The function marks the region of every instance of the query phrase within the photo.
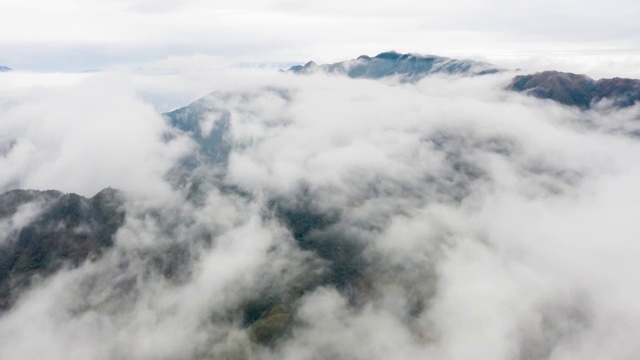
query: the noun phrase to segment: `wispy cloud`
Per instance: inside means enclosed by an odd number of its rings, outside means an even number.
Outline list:
[[[639,106],[616,112],[604,108],[585,112],[503,90],[511,74],[470,78],[428,77],[413,85],[321,75],[302,77],[275,72],[217,69],[160,75],[152,83],[144,72],[91,75],[75,84],[24,90],[1,105],[3,140],[15,141],[0,157],[3,186],[53,187],[89,195],[107,185],[128,191],[126,222],[116,236],[116,246],[98,261],[64,271],[33,287],[11,311],[0,317],[0,350],[9,357],[86,358],[408,358],[458,359],[481,355],[494,359],[632,358],[639,350],[634,336],[640,329],[640,311],[635,283],[638,270],[637,222],[640,143],[625,126],[638,120]],[[206,88],[214,90],[195,119],[204,133],[220,120],[229,122],[223,140],[230,150],[224,161],[212,165],[203,160],[182,173],[179,160],[196,146],[184,133],[175,132],[139,94],[170,93],[173,85],[194,95]],[[251,324],[271,309],[289,328],[270,346],[255,344]],[[611,119],[624,126],[609,127]]]

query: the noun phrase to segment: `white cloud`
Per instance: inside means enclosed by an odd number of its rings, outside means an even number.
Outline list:
[[[0,319],[0,350],[16,358],[43,356],[50,358],[350,358],[457,359],[482,354],[494,359],[630,358],[640,350],[634,336],[640,328],[639,294],[635,286],[638,270],[637,222],[640,143],[629,134],[638,115],[638,106],[618,112],[603,108],[587,113],[502,90],[511,74],[469,78],[429,77],[414,85],[319,75],[303,77],[261,71],[208,69],[164,74],[164,63],[146,71],[98,74],[75,83],[31,91],[28,87],[2,105],[2,135],[18,139],[0,160],[2,182],[90,194],[108,185],[158,198],[129,199],[127,221],[116,237],[116,246],[100,260],[59,274],[37,285]],[[200,201],[184,201],[185,195],[162,178],[189,145],[181,140],[167,144],[159,140],[166,127],[156,110],[136,97],[185,91],[192,97],[209,87],[219,91],[208,97],[210,104],[228,112],[232,149],[227,170],[202,177]],[[345,268],[347,286],[334,283],[303,288],[331,267],[318,250],[301,251],[272,202],[285,206],[298,205],[335,219],[323,228],[319,219],[311,239],[325,245]],[[268,300],[271,295],[286,303],[293,318],[293,334],[271,349],[249,342],[243,310],[249,301]],[[347,273],[355,263],[357,275]]]
[[[57,85],[51,86],[41,82],[43,87],[25,95],[12,98],[11,85],[3,89],[9,97],[2,112],[2,140],[12,144],[11,148],[0,160],[2,168],[0,188],[7,189],[16,187],[42,189],[54,188],[64,191],[91,195],[108,186],[138,193],[156,194],[166,191],[167,186],[162,179],[163,175],[190,146],[181,139],[167,143],[162,140],[163,133],[169,129],[154,109],[137,98],[131,82],[119,74],[99,74],[70,85]],[[32,77],[26,73],[27,82]]]

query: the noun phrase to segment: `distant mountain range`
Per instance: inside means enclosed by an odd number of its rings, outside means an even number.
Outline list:
[[[294,73],[305,74],[320,72],[335,74],[343,74],[353,78],[379,79],[384,77],[397,76],[406,81],[415,81],[431,74],[466,75],[485,75],[499,72],[504,70],[487,63],[469,60],[460,60],[430,55],[408,54],[401,54],[394,51],[380,53],[373,57],[362,55],[356,59],[330,64],[319,65],[312,61],[305,64],[291,67],[289,71]]]
[[[0,66],[0,72],[5,72],[12,71],[12,69],[8,67],[4,66]]]
[[[538,98],[554,100],[562,104],[587,109],[605,99],[609,100],[614,107],[626,107],[634,105],[640,98],[640,80],[620,78],[605,79],[595,80],[585,75],[552,71],[545,71],[529,75],[516,76],[509,85],[508,89],[528,94]]]
[[[409,54],[401,54],[394,51],[380,53],[373,57],[363,55],[355,59],[329,64],[319,65],[312,61],[302,65],[293,66],[287,71],[298,74],[311,74],[320,72],[343,75],[353,78],[378,79],[397,76],[402,81],[415,82],[429,75],[438,74],[466,76],[475,76],[499,73],[508,71],[488,63],[469,60],[461,60],[429,55]],[[615,107],[626,107],[631,106],[640,99],[640,80],[621,78],[595,80],[585,75],[553,71],[546,71],[528,75],[515,76],[507,87],[508,90],[524,93],[542,99],[549,99],[565,105],[578,107],[585,110],[606,99]]]

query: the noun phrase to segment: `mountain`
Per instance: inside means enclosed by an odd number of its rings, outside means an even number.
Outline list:
[[[266,118],[265,121],[271,126],[286,123],[286,119],[277,117],[271,118],[265,114],[265,109],[257,105],[263,102],[284,105],[291,103],[290,90],[276,87],[266,87],[249,91],[242,92],[226,91],[215,91],[184,107],[162,114],[170,125],[191,137],[199,146],[199,151],[208,162],[216,164],[226,164],[231,150],[230,132],[232,120],[232,113],[239,113],[256,118]]]
[[[393,76],[398,76],[405,81],[416,81],[427,75],[434,74],[463,75],[482,75],[496,73],[504,70],[487,63],[469,60],[460,60],[430,55],[408,54],[401,54],[394,51],[380,53],[373,57],[363,55],[355,59],[336,63],[319,65],[312,61],[305,64],[291,67],[288,71],[299,74],[307,74],[319,72],[346,75],[352,78],[378,79]]]
[[[229,101],[232,94],[225,94],[213,93],[186,106],[170,112],[163,114],[172,126],[190,135],[191,138],[197,142],[205,156],[215,163],[220,163],[225,162],[230,151],[230,147],[225,138],[229,128],[230,120],[230,112],[225,108],[224,104]]]
[[[112,189],[105,189],[89,199],[75,194],[65,194],[57,191],[13,190],[0,195],[0,311],[8,309],[15,301],[22,291],[28,288],[34,279],[49,276],[64,266],[77,267],[85,261],[95,259],[101,255],[104,250],[113,244],[112,236],[124,222],[123,199],[121,193]]]
[[[12,71],[12,69],[8,67],[4,66],[0,66],[0,72],[7,72]]]
[[[373,57],[363,55],[355,59],[329,64],[319,65],[312,61],[305,64],[291,67],[287,71],[298,74],[310,74],[320,72],[343,75],[353,78],[379,79],[394,76],[398,77],[403,81],[413,82],[431,74],[440,74],[474,76],[497,73],[505,70],[491,64],[470,60],[460,60],[431,55],[401,54],[394,51],[380,53]],[[578,107],[585,110],[590,108],[595,104],[605,99],[611,101],[614,107],[626,107],[631,106],[640,99],[640,80],[620,78],[616,78],[595,80],[585,75],[554,71],[545,71],[533,74],[515,76],[506,89],[521,92],[543,99],[550,99],[565,105]]]
[[[566,105],[578,107],[582,109],[588,109],[604,99],[611,101],[614,107],[626,107],[631,106],[640,99],[640,80],[620,78],[605,79],[595,80],[585,75],[553,71],[545,71],[529,75],[516,76],[507,88],[514,91],[521,92],[543,99],[550,99]]]

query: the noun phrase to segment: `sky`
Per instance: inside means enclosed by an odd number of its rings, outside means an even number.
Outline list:
[[[332,0],[320,2],[257,0],[218,1],[190,0],[120,0],[114,1],[86,0],[62,0],[53,2],[41,0],[10,1],[2,0],[0,4],[0,64],[21,70],[80,72],[107,68],[120,65],[136,66],[173,57],[212,56],[222,60],[225,65],[249,64],[278,66],[282,64],[301,63],[312,59],[318,62],[332,62],[390,50],[487,60],[508,68],[573,70],[596,76],[639,76],[640,54],[640,23],[640,3],[630,0],[597,1],[547,0],[523,2],[488,0],[417,1],[413,0],[350,2]]]

